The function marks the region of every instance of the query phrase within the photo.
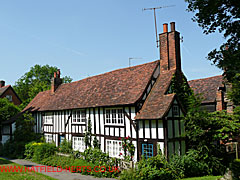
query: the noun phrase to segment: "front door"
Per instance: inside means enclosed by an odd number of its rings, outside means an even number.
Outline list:
[[[60,135],[59,138],[59,145],[64,141],[65,137],[65,135]]]
[[[152,157],[153,157],[153,144],[145,143],[143,143],[142,146],[142,154],[146,159]]]

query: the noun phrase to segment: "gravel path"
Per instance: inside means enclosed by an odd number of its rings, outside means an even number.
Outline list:
[[[115,180],[117,179],[109,178],[96,178],[92,176],[81,175],[80,173],[72,173],[68,171],[65,170],[61,171],[61,169],[56,167],[52,167],[50,168],[46,166],[29,161],[22,159],[7,159],[13,162],[24,166],[30,169],[35,168],[33,169],[37,172],[40,172],[40,167],[36,167],[39,166],[41,166],[41,173],[54,178],[56,179],[63,180]],[[47,167],[50,169],[48,170],[47,171]],[[46,172],[48,171],[52,171],[50,172]],[[53,172],[54,171],[56,172]],[[60,172],[57,172],[58,171]]]

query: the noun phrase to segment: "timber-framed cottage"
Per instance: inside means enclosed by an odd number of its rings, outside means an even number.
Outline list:
[[[158,147],[168,156],[174,153],[185,154],[185,149],[184,130],[184,124],[180,117],[184,115],[184,110],[176,94],[172,93],[171,88],[171,84],[173,76],[180,80],[182,78],[180,50],[180,33],[175,30],[175,23],[171,22],[171,32],[168,32],[168,24],[164,24],[164,32],[159,35],[160,45],[160,60],[140,65],[116,70],[63,85],[60,76],[60,70],[54,74],[51,90],[40,92],[29,104],[24,110],[30,111],[35,119],[35,129],[36,133],[43,133],[47,142],[55,142],[58,147],[64,138],[72,142],[73,150],[85,151],[84,135],[87,127],[87,120],[90,119],[92,126],[92,134],[97,137],[102,151],[108,152],[111,157],[118,157],[122,150],[121,137],[130,137],[135,147],[135,154],[133,159],[136,161],[140,159],[142,155],[146,157],[156,156]]]

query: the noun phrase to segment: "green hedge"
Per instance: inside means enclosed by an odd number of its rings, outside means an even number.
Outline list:
[[[240,159],[237,159],[233,161],[231,165],[231,169],[233,173],[233,179],[236,180],[240,180]]]
[[[39,144],[34,147],[34,151],[33,160],[37,162],[42,162],[40,161],[51,156],[54,155],[57,150],[56,146],[54,145],[56,144],[48,143],[37,143]]]

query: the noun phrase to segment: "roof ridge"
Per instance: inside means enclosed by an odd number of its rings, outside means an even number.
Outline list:
[[[156,60],[151,62],[146,63],[133,66],[129,67],[128,67],[117,69],[103,73],[95,75],[88,77],[75,81],[68,83],[61,84],[60,86],[67,84],[77,83],[78,82],[89,79],[100,76],[111,73],[116,72],[121,70],[134,68],[150,64],[152,64],[156,63],[160,60]]]
[[[1,88],[11,87],[10,86],[12,85],[7,85],[2,87]]]
[[[202,78],[190,80],[188,82],[200,80],[204,80],[218,77],[222,76],[223,78],[223,75],[218,75],[209,77],[205,78]]]

